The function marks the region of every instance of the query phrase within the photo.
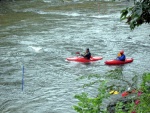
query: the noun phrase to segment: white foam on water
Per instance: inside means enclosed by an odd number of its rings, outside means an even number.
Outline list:
[[[40,52],[41,49],[42,51],[42,47],[38,47],[30,46],[28,47],[31,48],[36,52]]]
[[[20,41],[20,44],[29,45],[31,45],[36,44],[34,42],[30,41]]]
[[[85,14],[81,14],[76,12],[60,12],[62,11],[58,12],[51,12],[41,11],[36,12],[39,14],[51,14],[58,15],[71,16],[75,17],[80,16],[87,16]]]

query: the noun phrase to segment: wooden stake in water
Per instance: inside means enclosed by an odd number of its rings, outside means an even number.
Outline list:
[[[22,68],[22,92],[24,88],[24,65]]]

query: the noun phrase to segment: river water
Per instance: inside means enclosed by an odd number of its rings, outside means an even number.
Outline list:
[[[120,10],[130,4],[125,2],[84,2],[80,1],[74,2],[65,1],[65,2],[53,0],[37,1],[33,0],[33,1],[0,2],[0,109],[1,113],[75,113],[71,105],[75,105],[77,101],[74,97],[75,94],[87,90],[79,87],[88,81],[83,80],[79,81],[75,80],[81,76],[91,74],[103,74],[108,71],[120,67],[118,66],[108,66],[104,65],[104,61],[110,59],[114,59],[119,51],[123,49],[127,57],[131,57],[134,58],[134,62],[123,66],[121,66],[125,78],[131,80],[134,72],[140,75],[144,72],[150,71],[150,66],[148,62],[150,61],[150,37],[149,26],[145,24],[137,28],[133,31],[130,30],[128,25],[124,21],[120,21]],[[69,62],[65,60],[67,57],[76,56],[76,51],[84,52],[87,47],[89,48],[93,56],[102,56],[104,60],[89,64],[85,64]],[[22,85],[23,65],[24,67],[24,88],[22,92]],[[94,88],[89,90],[93,92]]]

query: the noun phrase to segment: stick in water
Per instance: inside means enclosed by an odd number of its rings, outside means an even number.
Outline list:
[[[22,90],[23,92],[24,84],[24,67],[23,65],[22,72]]]

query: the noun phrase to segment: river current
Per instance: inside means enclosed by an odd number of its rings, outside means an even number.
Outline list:
[[[0,112],[3,113],[75,113],[72,107],[78,102],[73,96],[86,90],[80,87],[84,84],[90,82],[85,80],[77,81],[78,77],[90,74],[103,74],[108,71],[118,68],[120,66],[108,66],[104,64],[104,61],[110,59],[114,59],[119,51],[123,49],[128,58],[134,58],[133,63],[121,66],[124,78],[126,78],[130,81],[134,74],[133,73],[139,74],[139,78],[142,73],[150,71],[150,67],[149,63],[150,59],[150,31],[150,26],[145,24],[131,31],[128,25],[124,21],[120,21],[120,11],[131,3],[125,2],[93,2],[73,1],[75,2],[56,0],[34,0],[28,1],[0,2]],[[76,51],[83,53],[87,47],[89,48],[93,56],[102,56],[103,60],[88,64],[77,63],[73,62],[67,62],[65,58],[76,56]],[[24,86],[22,92],[22,85],[23,65],[24,67]],[[96,95],[96,89],[92,88],[88,90]]]

